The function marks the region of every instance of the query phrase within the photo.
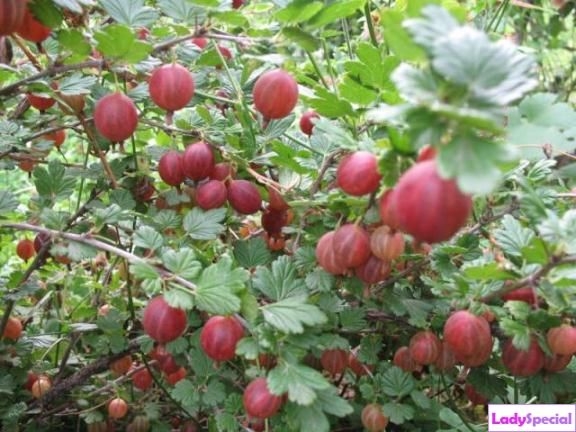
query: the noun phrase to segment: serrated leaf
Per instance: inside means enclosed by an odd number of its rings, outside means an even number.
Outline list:
[[[317,306],[306,303],[307,296],[299,296],[297,297],[290,297],[277,302],[263,306],[261,308],[265,321],[277,329],[285,333],[303,333],[305,324],[309,326],[324,324],[327,320],[326,316]]]
[[[353,115],[354,111],[350,103],[344,99],[339,98],[335,93],[322,88],[317,88],[315,93],[317,97],[307,100],[310,107],[316,110],[319,114],[330,118],[339,117],[347,115]]]
[[[195,304],[193,295],[191,293],[183,291],[179,289],[173,289],[164,292],[163,295],[167,303],[174,308],[178,308],[186,310],[190,310],[194,308]]]
[[[307,51],[312,52],[316,50],[320,47],[320,41],[311,34],[303,30],[298,27],[284,27],[281,34],[291,41],[299,45],[303,49]]]
[[[412,406],[395,402],[390,402],[383,405],[382,408],[384,414],[389,417],[390,421],[395,424],[402,424],[409,420],[413,419],[415,414],[415,410]]]
[[[17,208],[19,204],[13,192],[6,190],[0,190],[0,215],[4,215],[13,211]]]
[[[491,42],[485,33],[466,26],[453,30],[448,37],[439,39],[433,48],[434,58],[432,62],[434,69],[450,81],[465,86],[469,89],[471,99],[485,105],[489,104],[504,106],[518,99],[537,86],[537,80],[534,75],[535,64],[533,59],[519,52],[516,46],[507,41]]]
[[[431,406],[431,401],[429,397],[421,391],[415,390],[410,393],[410,396],[416,405],[420,408],[425,409],[425,410],[430,408]]]
[[[301,279],[297,278],[296,268],[292,259],[287,256],[282,256],[272,263],[271,269],[264,267],[259,267],[254,275],[253,286],[269,298],[278,301],[294,296],[300,296],[305,295],[307,291],[304,283]]]
[[[143,0],[99,0],[100,3],[111,17],[120,24],[124,24],[131,27],[147,27],[154,23],[158,18],[158,12],[154,9],[145,5]]]
[[[138,40],[130,28],[119,24],[112,24],[99,31],[93,36],[98,43],[96,47],[103,55],[109,57],[129,63],[137,63],[145,59],[152,50],[151,46]]]
[[[69,198],[73,194],[76,183],[76,178],[67,174],[64,166],[59,161],[51,160],[46,168],[42,166],[36,167],[33,173],[35,186],[40,196],[49,202],[53,202],[57,200]]]
[[[507,280],[515,278],[515,274],[502,268],[498,263],[492,262],[481,265],[475,266],[466,266],[462,268],[464,274],[468,277],[477,280],[489,281],[492,280]]]
[[[175,250],[169,249],[162,253],[162,261],[165,267],[174,274],[186,279],[192,279],[198,276],[201,269],[201,264],[197,261],[193,250],[186,248]]]
[[[331,291],[334,286],[336,280],[334,276],[320,268],[315,268],[312,272],[307,274],[305,281],[308,288],[311,292],[327,292]]]
[[[499,247],[501,247],[504,253],[513,256],[522,256],[522,249],[530,245],[534,236],[534,232],[528,228],[523,227],[520,222],[510,215],[506,215],[502,218],[501,225],[502,227],[495,230],[494,229],[493,236]]]
[[[296,0],[291,2],[285,7],[277,12],[276,12],[275,16],[278,21],[289,24],[296,24],[307,21],[324,8],[324,4],[320,1],[300,0]]]
[[[144,280],[148,279],[153,280],[160,279],[160,275],[154,267],[147,263],[143,261],[139,261],[130,264],[130,273],[134,275],[139,279],[144,279]]]
[[[62,29],[58,31],[57,36],[58,41],[62,50],[66,52],[65,63],[69,64],[83,60],[90,54],[91,50],[90,44],[86,41],[82,32],[76,29]],[[62,86],[60,81],[59,86],[59,91]]]
[[[97,80],[95,77],[89,76],[85,76],[78,74],[73,74],[63,78],[59,83],[58,91],[65,95],[69,95],[88,94],[91,92],[91,88],[96,84]],[[118,192],[115,190],[111,192]]]
[[[226,398],[227,393],[226,388],[223,383],[218,380],[212,379],[208,383],[205,391],[202,396],[202,402],[208,406],[214,407],[223,402]]]
[[[338,395],[334,387],[327,388],[329,389],[316,392],[318,397],[314,404],[318,406],[325,412],[336,417],[344,417],[351,414],[354,410],[350,403]]]
[[[272,255],[266,244],[264,239],[260,237],[254,237],[247,240],[240,240],[235,242],[233,246],[233,252],[235,258],[241,266],[248,269],[267,264],[272,260]]]
[[[239,268],[232,269],[232,260],[227,256],[223,256],[217,263],[210,266],[203,271],[197,283],[197,288],[195,292],[197,305],[199,309],[211,313],[225,315],[240,311],[241,302],[238,293],[243,290],[249,274],[243,269]]]
[[[154,251],[162,247],[164,242],[162,235],[153,228],[149,226],[140,226],[134,234],[134,244],[135,246]]]
[[[204,8],[198,7],[191,4],[191,2],[184,0],[159,0],[157,3],[163,13],[172,18],[177,22],[188,23],[202,23],[206,16],[206,12]]]
[[[446,36],[451,32],[459,29],[459,23],[451,15],[448,11],[441,7],[436,5],[428,5],[421,10],[422,17],[410,19],[403,22],[403,26],[408,30],[415,42],[424,48],[431,54],[438,40]]]
[[[216,238],[225,230],[225,226],[220,223],[226,218],[226,208],[221,208],[205,211],[195,206],[184,218],[183,222],[183,226],[185,230],[191,238],[199,240],[211,240]]]
[[[389,8],[381,12],[381,25],[384,38],[391,51],[401,60],[410,61],[415,61],[420,60],[425,57],[424,51],[413,41],[408,32],[402,25],[403,19],[402,12]]]
[[[289,400],[300,405],[310,405],[316,400],[317,396],[316,390],[324,390],[329,388],[330,384],[321,373],[307,366],[285,362],[283,362],[272,370],[267,377],[268,388],[273,394],[280,395],[287,393]]]
[[[340,324],[342,328],[348,331],[359,331],[367,327],[366,317],[366,311],[362,308],[349,308],[341,311],[339,315],[340,320]]]
[[[379,377],[379,382],[384,393],[393,397],[399,397],[410,394],[416,388],[416,383],[412,375],[395,366],[393,366],[386,371],[383,375]]]
[[[488,370],[483,368],[472,368],[467,377],[467,382],[471,384],[474,388],[477,391],[481,394],[490,399],[494,398],[496,396],[505,397],[507,393],[507,384],[505,379],[500,378],[496,375],[490,374]]]
[[[93,210],[93,214],[95,221],[95,225],[100,228],[107,224],[115,224],[121,221],[125,216],[124,211],[116,204],[111,204],[103,208],[97,208]]]
[[[174,387],[171,392],[171,396],[189,410],[193,411],[198,409],[200,401],[200,393],[197,389],[194,383],[187,379],[183,379],[178,382]]]

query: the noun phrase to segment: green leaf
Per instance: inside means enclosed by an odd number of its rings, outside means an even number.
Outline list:
[[[385,10],[381,14],[381,26],[385,41],[390,49],[399,59],[407,61],[415,61],[422,60],[425,56],[424,51],[416,44],[415,44],[407,30],[402,26],[403,16],[401,12],[390,8]]]
[[[404,21],[403,25],[409,32],[416,43],[424,48],[431,54],[436,46],[437,41],[442,39],[452,32],[458,30],[460,27],[459,23],[454,19],[448,11],[441,7],[436,5],[428,5],[421,10],[423,18],[415,18]]]
[[[179,289],[172,289],[163,293],[166,302],[172,307],[186,310],[190,310],[194,308],[195,304],[193,295],[191,293],[183,291]]]
[[[318,397],[314,404],[318,406],[325,412],[336,417],[344,417],[351,414],[354,410],[350,403],[338,395],[334,387],[329,387],[331,388],[317,392]]]
[[[329,24],[354,14],[357,10],[361,10],[364,6],[367,0],[339,0],[339,1],[324,7],[308,23],[314,28],[321,28]]]
[[[13,192],[6,190],[0,190],[0,215],[5,215],[12,212],[16,210],[19,204]]]
[[[187,379],[183,379],[178,382],[174,387],[171,392],[171,396],[184,407],[188,410],[194,412],[199,409],[200,401],[200,396],[201,394],[196,387],[196,385]]]
[[[297,44],[306,51],[312,52],[320,48],[320,41],[315,37],[311,34],[297,27],[284,27],[281,34],[291,41]]]
[[[350,102],[366,106],[377,100],[378,92],[365,86],[350,76],[345,76],[343,82],[339,85],[340,95],[345,98]]]
[[[324,4],[320,1],[300,0],[296,0],[291,2],[284,8],[278,11],[275,16],[280,22],[288,24],[296,24],[307,21],[324,8]]]
[[[410,394],[416,387],[416,383],[412,375],[395,366],[393,366],[387,370],[384,374],[378,377],[378,380],[381,386],[382,391],[386,394],[393,397],[401,397]]]
[[[505,398],[507,394],[507,384],[505,380],[495,375],[489,373],[489,370],[484,368],[472,368],[467,377],[467,382],[471,384],[476,391],[488,398],[492,399],[497,396]]]
[[[513,279],[516,275],[512,272],[506,270],[502,268],[499,264],[494,262],[490,262],[482,265],[468,266],[463,266],[462,269],[464,274],[468,277],[477,280],[487,281],[496,280],[506,280]]]
[[[404,423],[409,420],[413,419],[415,414],[415,410],[412,406],[395,402],[389,402],[382,406],[383,413],[388,416],[391,422],[399,425]]]
[[[317,88],[315,92],[317,97],[307,100],[310,107],[316,110],[320,115],[328,117],[339,117],[347,115],[352,115],[354,111],[350,103],[344,99],[340,99],[336,94],[323,88]]]
[[[295,405],[289,405],[286,409],[287,413],[293,421],[295,430],[301,431],[330,432],[331,430],[329,421],[325,413],[315,404],[307,406]]]
[[[262,312],[266,322],[284,333],[302,333],[305,325],[311,326],[323,324],[327,321],[327,317],[317,306],[306,303],[307,296],[299,296],[297,297],[290,297],[275,303],[269,304],[261,307]]]
[[[150,45],[137,40],[131,29],[123,25],[117,24],[112,24],[97,32],[94,37],[98,43],[96,47],[103,55],[109,57],[129,63],[137,63],[147,58],[152,49]]]
[[[515,347],[521,350],[526,350],[529,348],[531,340],[531,329],[523,322],[515,321],[509,318],[502,318],[500,321],[500,327],[505,334],[513,338],[513,343]],[[517,301],[507,301],[506,306],[510,309],[516,307],[524,307],[518,304],[523,302]]]
[[[431,406],[431,401],[429,397],[421,391],[415,390],[410,393],[410,396],[414,402],[418,407],[426,410],[430,408]]]
[[[47,169],[42,166],[37,166],[33,173],[35,186],[40,196],[49,202],[53,202],[62,199],[70,198],[74,191],[76,183],[76,178],[67,174],[63,165],[59,161],[53,160],[49,162]]]
[[[178,250],[168,249],[161,254],[162,261],[165,267],[174,274],[186,279],[193,279],[197,277],[201,269],[201,264],[196,259],[194,252],[189,248],[183,248]]]
[[[225,220],[227,209],[225,208],[221,208],[205,211],[195,206],[184,218],[183,222],[183,226],[185,230],[191,238],[199,240],[212,240],[216,238],[225,230],[225,226],[220,223]]]
[[[225,315],[240,311],[241,302],[238,293],[245,288],[245,283],[248,278],[248,274],[244,269],[238,268],[233,269],[230,257],[225,255],[215,264],[213,264],[204,270],[197,284],[196,297],[196,302],[199,309],[211,313]]]
[[[153,228],[149,226],[140,226],[134,234],[134,244],[135,246],[154,251],[162,247],[164,243],[162,235]]]
[[[508,42],[491,42],[486,34],[466,26],[453,30],[449,37],[441,38],[434,46],[433,68],[450,81],[467,87],[472,100],[479,101],[484,105],[488,104],[504,106],[520,98],[535,87],[538,82],[534,75],[535,63],[532,58],[520,53],[515,45]]]
[[[68,64],[76,63],[86,58],[91,52],[91,45],[86,41],[82,32],[76,29],[62,29],[58,31],[57,36],[58,41],[62,50],[62,51],[70,53],[65,58],[65,62]],[[59,84],[59,88],[61,88],[61,81]]]
[[[158,18],[158,12],[154,9],[145,5],[143,0],[98,0],[109,15],[117,22],[132,27],[147,27],[153,24]]]
[[[253,284],[254,288],[258,290],[271,299],[277,301],[296,296],[300,297],[307,293],[306,287],[303,281],[297,277],[296,267],[292,259],[287,256],[282,256],[272,263],[271,269],[264,267],[259,267],[254,275]]]
[[[521,257],[523,248],[528,247],[534,237],[534,233],[531,229],[523,227],[520,222],[510,215],[506,215],[502,218],[501,227],[493,231],[493,236],[496,242],[505,254]]]
[[[204,8],[199,7],[192,5],[188,0],[159,0],[157,3],[163,13],[172,18],[177,22],[186,23],[202,23],[206,16],[206,12]]]
[[[32,0],[28,2],[28,6],[32,13],[35,18],[43,24],[51,28],[56,28],[60,26],[62,22],[63,18],[62,14],[60,9],[56,7],[54,3],[50,0]]]
[[[476,136],[471,133],[461,133],[444,146],[440,146],[440,150],[437,158],[440,176],[450,178],[456,177],[458,186],[464,193],[485,195],[492,191],[500,182],[502,175],[498,167],[500,163],[511,159],[504,146],[497,142]]]
[[[132,194],[128,190],[124,189],[113,189],[109,195],[110,203],[118,206],[124,210],[132,210],[136,207],[136,203],[134,199]]]
[[[356,332],[361,330],[367,328],[366,316],[366,312],[363,308],[357,307],[359,308],[348,308],[343,310],[339,313],[340,323],[342,329],[353,332]]]
[[[211,379],[208,383],[205,391],[202,396],[202,402],[210,407],[214,407],[223,402],[226,398],[227,393],[226,388],[223,383],[215,379]]]
[[[330,388],[330,384],[324,376],[319,372],[305,365],[282,362],[270,372],[267,378],[267,382],[269,389],[273,394],[280,395],[287,393],[289,400],[300,405],[310,405],[317,399],[317,390],[324,390]]]
[[[248,269],[267,264],[272,260],[272,255],[266,244],[264,239],[260,237],[254,237],[247,240],[240,240],[235,242],[233,246],[233,252],[235,258],[241,266]]]
[[[359,44],[356,51],[358,57],[358,61],[350,61],[345,64],[345,68],[351,76],[357,77],[361,83],[369,87],[382,90],[394,90],[391,79],[391,75],[394,70],[400,63],[400,58],[393,56],[384,56],[380,50],[371,44],[365,42]]]
[[[330,292],[333,288],[335,284],[335,276],[327,272],[320,268],[316,268],[311,272],[307,274],[305,281],[308,288],[312,293],[317,292]]]

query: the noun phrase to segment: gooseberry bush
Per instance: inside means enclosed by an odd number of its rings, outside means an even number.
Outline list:
[[[0,296],[0,422],[2,431],[400,431],[485,431],[488,403],[574,403],[576,399],[576,231],[574,150],[576,133],[573,2],[487,2],[344,0],[145,0],[5,0],[0,3]]]

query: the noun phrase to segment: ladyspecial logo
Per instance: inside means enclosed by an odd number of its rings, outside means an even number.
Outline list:
[[[490,404],[488,416],[488,432],[514,432],[518,431],[529,432],[576,432],[576,405],[546,405],[542,404],[534,405],[500,405]]]

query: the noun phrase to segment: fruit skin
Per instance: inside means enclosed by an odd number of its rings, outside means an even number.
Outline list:
[[[145,309],[142,322],[144,330],[151,338],[160,343],[166,343],[176,339],[183,334],[187,327],[187,316],[185,311],[181,309],[172,307],[167,303],[162,295],[151,299]]]
[[[37,20],[28,7],[27,7],[24,14],[23,20],[21,24],[16,31],[17,34],[23,38],[29,41],[39,43],[43,41],[48,38],[52,30]]]
[[[453,368],[456,364],[456,359],[453,352],[451,350],[442,340],[440,343],[440,352],[435,362],[434,363],[434,367],[439,371],[446,372]]]
[[[53,98],[49,97],[39,96],[32,93],[26,93],[26,97],[31,106],[37,109],[42,112],[48,109],[53,106],[57,102]]]
[[[329,231],[322,235],[318,241],[316,246],[315,253],[318,263],[326,272],[338,275],[344,273],[345,269],[337,262],[333,246],[334,231]]]
[[[342,374],[348,365],[348,352],[342,349],[327,349],[329,350],[324,350],[320,358],[320,362],[323,368],[332,375]]]
[[[172,63],[160,67],[154,70],[149,80],[149,85],[150,97],[159,107],[171,112],[184,108],[190,101],[194,95],[195,85],[192,74],[184,67],[176,63]]]
[[[238,9],[244,5],[244,0],[232,0],[232,8],[234,9]]]
[[[350,352],[348,356],[348,368],[358,377],[364,376],[369,374],[370,372],[374,370],[374,365],[367,365],[363,363],[359,360],[357,356],[354,352]]]
[[[416,162],[422,162],[427,160],[434,159],[436,156],[437,152],[435,148],[428,144],[421,148],[418,152]]]
[[[546,356],[545,359],[543,369],[549,372],[559,372],[565,369],[572,359],[572,355],[560,355],[556,354],[553,356]]]
[[[253,97],[256,110],[260,112],[265,119],[277,119],[285,117],[292,111],[296,104],[298,99],[298,86],[294,78],[287,72],[281,69],[277,69],[266,72],[259,77],[256,82],[253,89]]]
[[[409,373],[422,370],[422,366],[414,361],[410,355],[410,351],[408,346],[402,346],[396,350],[393,359],[393,364],[398,367],[404,371]]]
[[[312,135],[313,130],[315,125],[313,120],[320,118],[319,114],[313,110],[309,110],[302,115],[299,122],[299,126],[301,131],[308,136]]]
[[[158,163],[158,172],[163,182],[171,186],[178,186],[185,180],[182,155],[179,151],[174,150],[170,150],[164,154],[163,154]]]
[[[183,154],[182,159],[183,168],[185,176],[193,180],[198,181],[207,177],[211,174],[215,164],[214,159],[214,154],[211,146],[203,141],[197,142],[187,146]]]
[[[66,137],[66,132],[64,129],[60,129],[43,135],[42,138],[48,141],[53,141],[55,147],[59,149],[65,141]]]
[[[36,398],[40,398],[47,392],[51,389],[52,385],[50,378],[46,376],[39,376],[33,384],[32,383],[31,389],[32,395]]]
[[[394,210],[392,206],[394,189],[387,189],[380,198],[379,203],[379,211],[381,220],[383,224],[389,227],[393,230],[398,230],[398,222]]]
[[[96,104],[94,110],[94,117],[95,127],[102,136],[114,143],[123,141],[127,139],[133,134],[137,127],[138,123],[138,114],[134,102],[127,96],[119,92],[115,92],[102,97]]]
[[[378,168],[378,161],[375,155],[367,151],[358,151],[348,155],[341,160],[337,168],[336,177],[337,185],[346,193],[353,196],[360,196],[375,192],[378,188],[380,184],[381,178]]]
[[[2,338],[8,339],[13,341],[17,341],[20,337],[22,333],[23,329],[22,323],[20,319],[10,316],[3,331]]]
[[[153,378],[148,369],[144,368],[134,373],[131,377],[134,386],[140,390],[144,391],[151,387],[153,382]]]
[[[392,261],[394,260],[404,253],[405,247],[405,240],[403,234],[399,232],[394,232],[390,227],[383,225],[375,230],[370,236],[370,248],[373,254],[384,261]]]
[[[260,377],[252,381],[246,388],[243,395],[243,404],[247,414],[252,417],[264,419],[269,418],[276,414],[279,411],[283,404],[283,397],[272,394],[268,388],[266,378]]]
[[[576,328],[566,324],[559,327],[555,327],[548,330],[546,338],[551,351],[555,354],[562,355],[570,355],[576,353]]]
[[[34,246],[34,242],[29,239],[21,239],[18,243],[16,249],[17,254],[20,258],[26,262],[34,256],[36,252]]]
[[[228,200],[233,209],[242,214],[253,214],[259,211],[262,206],[262,199],[258,189],[252,182],[245,180],[232,180],[228,185]]]
[[[197,37],[191,39],[191,43],[195,45],[201,49],[204,49],[208,43],[208,39],[207,38]]]
[[[460,310],[452,314],[446,321],[444,327],[444,341],[454,354],[458,360],[474,357],[484,352],[486,348],[492,346],[492,339],[490,327],[488,323],[483,317],[477,316],[465,310]]]
[[[200,335],[200,340],[201,346],[208,357],[216,361],[228,361],[235,357],[236,346],[239,340],[244,337],[244,329],[241,323],[233,316],[213,316],[205,323]]]
[[[508,292],[502,295],[501,299],[505,301],[512,301],[510,300],[521,301],[530,304],[534,306],[538,304],[538,299],[534,288],[528,287],[523,287]]]
[[[0,36],[5,36],[9,35],[18,29],[22,23],[27,9],[25,1],[19,0],[3,0],[0,3]]]
[[[530,345],[527,351],[520,350],[514,346],[511,339],[506,340],[502,349],[502,361],[504,365],[512,375],[522,377],[530,376],[535,374],[543,368],[545,361],[545,355],[534,336],[531,340]]]
[[[223,182],[218,180],[210,180],[199,185],[196,190],[195,200],[197,205],[204,210],[216,209],[223,206],[227,200],[227,189]]]
[[[262,226],[267,233],[274,236],[280,236],[283,227],[287,225],[288,219],[288,212],[284,210],[274,210],[269,207],[262,213],[261,220]]]
[[[447,180],[440,177],[437,171],[437,166],[435,160],[428,160],[414,165],[401,176],[395,188],[391,204],[400,229],[411,235],[419,242],[436,243],[448,240],[460,229],[464,226],[472,210],[472,201],[471,197],[462,193],[453,179]]]
[[[383,432],[388,424],[389,420],[382,411],[382,407],[376,403],[372,403],[365,406],[362,411],[361,416],[362,425],[370,432]]]
[[[179,367],[178,370],[172,373],[166,375],[166,380],[169,384],[174,385],[186,377],[187,371],[184,367]]]
[[[118,376],[122,375],[128,372],[132,366],[132,359],[131,355],[127,355],[123,357],[114,361],[110,364],[110,368],[115,375]]]
[[[343,268],[353,268],[358,267],[367,262],[371,255],[370,246],[370,236],[364,228],[355,224],[344,224],[335,231],[333,239],[333,245],[335,257],[338,264]]]
[[[409,344],[410,356],[417,364],[426,365],[433,364],[437,359],[442,349],[440,341],[436,335],[430,331],[422,331],[413,335]]]
[[[115,398],[109,402],[108,407],[108,413],[111,418],[118,419],[125,417],[128,411],[128,404],[121,398]]]
[[[210,175],[210,178],[214,180],[226,181],[234,177],[235,171],[231,164],[227,162],[220,162],[215,164],[213,170]]]
[[[389,262],[385,262],[372,254],[367,261],[362,265],[354,269],[355,275],[366,284],[373,284],[384,281],[390,276],[392,268]]]

